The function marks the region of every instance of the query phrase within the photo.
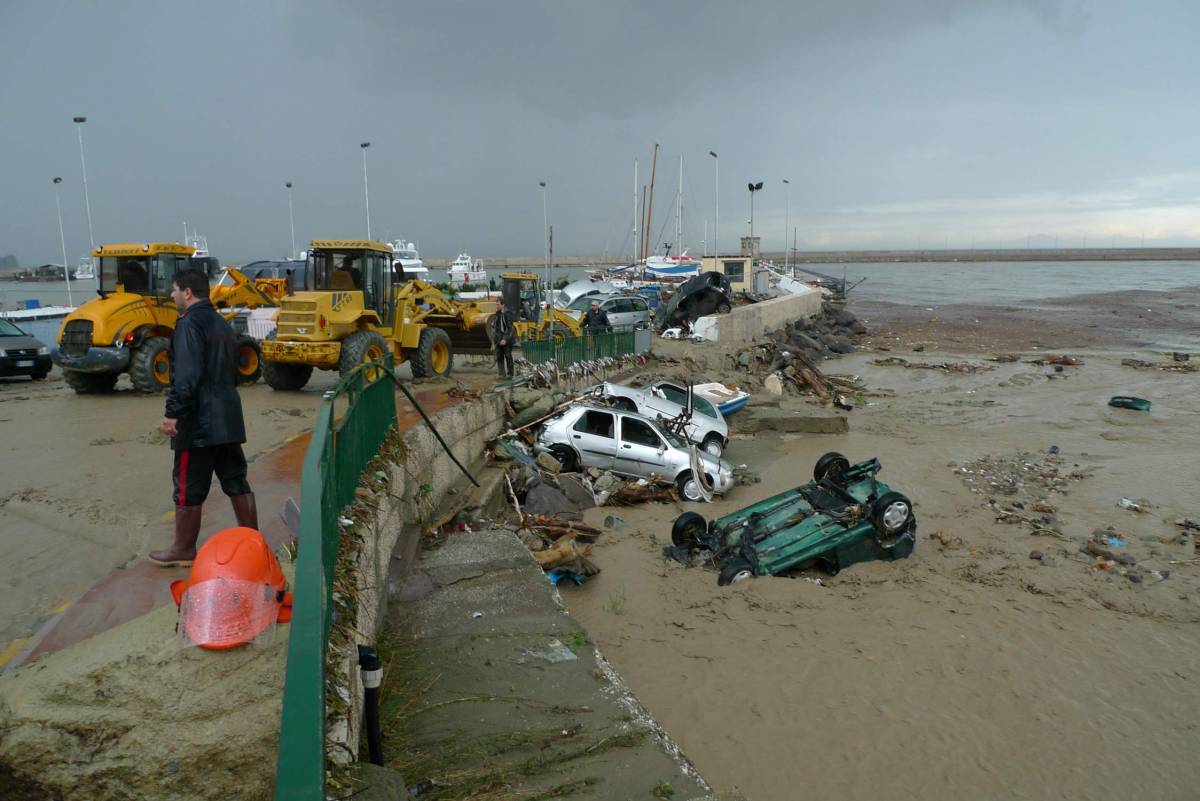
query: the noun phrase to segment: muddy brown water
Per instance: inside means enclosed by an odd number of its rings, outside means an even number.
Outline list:
[[[1197,796],[1194,754],[1200,742],[1194,711],[1200,707],[1199,569],[1170,563],[1195,556],[1170,521],[1181,515],[1200,518],[1196,376],[1137,371],[1118,365],[1126,353],[1084,353],[1085,365],[1062,372],[1017,362],[974,376],[870,366],[871,354],[824,364],[827,372],[860,374],[872,391],[852,414],[848,436],[760,436],[733,442],[728,457],[758,466],[764,479],[710,505],[657,505],[588,511],[594,525],[615,511],[627,525],[600,538],[593,559],[604,571],[581,588],[561,590],[570,609],[640,698],[716,788],[740,788],[750,799],[839,798],[1191,799]],[[833,449],[856,460],[878,455],[884,467],[880,478],[913,498],[919,520],[919,547],[908,561],[859,564],[832,578],[816,572],[718,587],[714,573],[665,561],[660,554],[675,514],[688,507],[708,516],[723,514],[809,479],[816,458]],[[1065,541],[994,522],[984,492],[976,494],[948,464],[1059,447],[1066,466],[1091,472],[1053,499]],[[1144,574],[1141,584],[1077,559],[1078,547],[1094,528],[1112,525]],[[1109,408],[1112,394],[1137,394],[1155,401],[1149,415]],[[1155,508],[1143,515],[1117,507],[1121,497],[1149,499]],[[936,530],[962,539],[945,550],[928,537]],[[900,355],[932,361],[965,357],[925,353]],[[1034,548],[1050,558],[1030,560]]]

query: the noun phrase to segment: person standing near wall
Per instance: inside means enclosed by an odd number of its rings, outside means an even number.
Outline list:
[[[199,270],[182,270],[175,276],[171,295],[180,314],[173,333],[170,351],[171,380],[160,430],[172,438],[175,517],[174,543],[169,548],[149,552],[150,561],[163,567],[188,566],[194,561],[201,522],[202,504],[207,497],[214,472],[231,502],[239,526],[258,529],[255,497],[247,480],[247,463],[241,446],[246,440],[242,408],[236,386],[236,335],[227,321],[218,314],[209,300],[209,277]]]
[[[498,300],[497,309],[491,320],[491,332],[495,350],[498,373],[500,377],[512,377],[514,373],[514,366],[512,353],[515,336],[515,330],[510,316],[503,300]]]

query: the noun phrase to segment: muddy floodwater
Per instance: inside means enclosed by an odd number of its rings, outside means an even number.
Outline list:
[[[827,373],[860,375],[868,388],[851,414],[849,435],[736,435],[727,458],[756,466],[763,479],[711,504],[664,504],[588,510],[586,521],[599,526],[615,512],[625,523],[600,537],[592,557],[603,571],[581,587],[561,589],[567,605],[629,685],[717,789],[737,789],[756,801],[811,799],[1195,799],[1200,776],[1193,757],[1200,745],[1200,576],[1194,546],[1174,520],[1198,517],[1200,376],[1121,366],[1121,359],[1170,360],[1170,355],[1124,347],[1073,351],[1085,364],[1056,369],[1025,362],[993,363],[978,349],[956,353],[932,332],[926,350],[899,349],[914,339],[911,325],[897,327],[898,350],[860,354],[821,365]],[[808,480],[818,456],[838,450],[854,461],[878,456],[884,467],[880,479],[913,498],[919,522],[917,550],[907,561],[856,564],[833,577],[814,571],[717,587],[716,573],[663,559],[672,519],[685,508],[716,517]],[[965,361],[990,368],[972,375],[872,365],[870,361],[893,354],[917,362]],[[1116,393],[1153,399],[1150,413],[1111,408],[1106,401]],[[1103,536],[1112,559],[1085,552],[1095,531],[1112,527]],[[1040,332],[1047,347],[1087,331]],[[803,411],[811,401],[785,395],[781,408]],[[717,378],[726,361],[710,358],[698,366]],[[1121,507],[1121,498],[1150,503],[1142,513]]]

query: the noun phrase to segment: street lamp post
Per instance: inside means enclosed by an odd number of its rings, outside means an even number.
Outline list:
[[[289,217],[291,233],[291,258],[296,259],[297,255],[295,239],[293,200],[292,193],[293,183],[289,181],[284,185],[288,191],[289,211]]]
[[[714,258],[719,258],[719,158],[717,152],[709,150],[709,155],[714,158],[714,194],[715,208],[714,231],[714,245],[713,252]]]
[[[754,194],[763,188],[763,182],[754,183],[752,182],[747,185],[750,193],[751,213],[749,224],[750,224],[750,238],[753,239],[754,235]]]
[[[367,239],[371,240],[369,202],[369,195],[367,175],[367,149],[371,146],[371,142],[363,142],[359,145],[362,150],[363,168],[364,189],[367,229]]]
[[[88,189],[82,132],[82,126],[87,120],[86,116],[77,116],[72,119],[77,126],[78,139],[79,143],[83,184],[89,231],[89,240],[91,247],[90,258],[95,249],[95,243],[92,224],[92,218],[90,210],[90,201]]]
[[[60,177],[53,177],[52,182],[54,187],[58,220],[58,224],[60,232],[60,242],[66,283],[68,295],[68,306],[74,306],[73,302],[70,279],[70,270],[67,260],[67,256],[65,246],[65,238],[61,212],[59,185],[64,180]]]
[[[788,274],[789,259],[787,237],[787,231],[790,226],[790,181],[785,178],[781,180],[785,186],[785,235],[784,239],[785,253],[785,274]]]

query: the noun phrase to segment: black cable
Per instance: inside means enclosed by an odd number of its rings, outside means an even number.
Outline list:
[[[418,412],[437,440],[458,468],[476,487],[480,487],[479,483],[455,456],[419,403],[407,388],[392,371],[387,371],[396,385]]]

